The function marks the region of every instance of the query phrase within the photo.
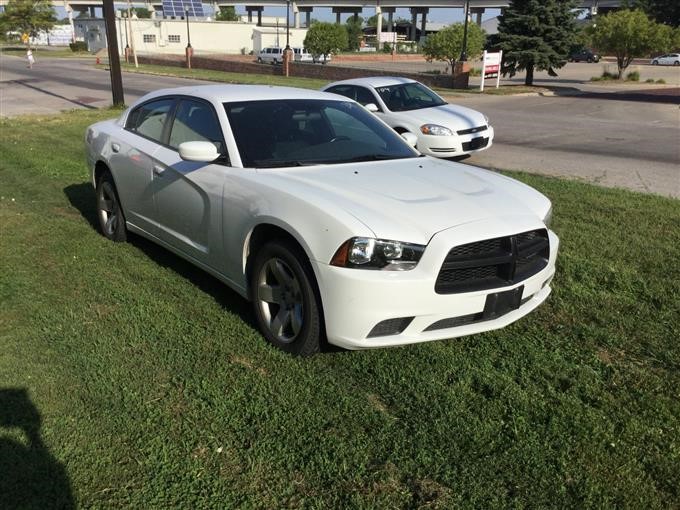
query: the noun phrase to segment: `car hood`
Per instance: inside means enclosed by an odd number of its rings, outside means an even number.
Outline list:
[[[307,167],[276,172],[268,170],[274,180],[271,184],[301,196],[307,196],[329,211],[339,207],[363,223],[379,238],[426,244],[438,232],[455,226],[496,217],[505,222],[511,216],[531,216],[540,219],[549,211],[550,201],[531,187],[497,173],[462,164],[425,157],[354,164],[342,164],[325,167]]]
[[[440,125],[447,127],[456,131],[486,125],[487,122],[483,114],[475,110],[457,105],[448,104],[440,106],[402,112],[397,113],[408,116],[410,120],[423,124],[427,123]]]

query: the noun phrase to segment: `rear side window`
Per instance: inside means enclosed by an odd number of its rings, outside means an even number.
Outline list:
[[[160,100],[148,102],[133,110],[129,116],[126,125],[126,129],[153,140],[162,143],[163,129],[168,115],[174,103],[174,99],[162,99]]]

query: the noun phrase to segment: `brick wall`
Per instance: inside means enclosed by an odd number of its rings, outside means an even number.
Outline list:
[[[397,73],[386,71],[344,67],[316,64],[298,64],[290,65],[290,76],[313,78],[330,81],[334,81],[371,76],[391,76]],[[283,65],[266,65],[243,61],[194,56],[192,60],[192,67],[198,69],[207,69],[227,72],[283,76]],[[453,88],[454,81],[451,75],[436,75],[413,73],[398,73],[399,76],[414,79],[433,87],[444,88]],[[166,65],[184,67],[185,63],[184,57],[160,57],[138,56],[138,62],[145,64]],[[456,83],[458,89],[467,85],[469,67],[464,74],[457,76]]]

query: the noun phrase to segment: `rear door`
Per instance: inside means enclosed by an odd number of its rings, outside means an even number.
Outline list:
[[[222,194],[228,165],[227,160],[210,163],[185,161],[179,157],[178,147],[181,143],[191,141],[208,141],[214,143],[220,153],[226,153],[223,135],[215,110],[209,102],[191,98],[180,98],[173,118],[169,124],[166,144],[155,153],[153,186],[159,232],[158,237],[174,248],[199,261],[215,267],[218,262],[212,259],[216,249],[222,243],[221,224]]]

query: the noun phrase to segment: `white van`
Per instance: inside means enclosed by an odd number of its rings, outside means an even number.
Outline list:
[[[293,47],[294,57],[294,62],[314,62],[314,58],[312,54],[308,52],[307,48],[297,47]]]
[[[258,56],[257,61],[260,63],[268,63],[275,64],[282,63],[283,59],[283,49],[279,47],[266,47],[261,50]]]

